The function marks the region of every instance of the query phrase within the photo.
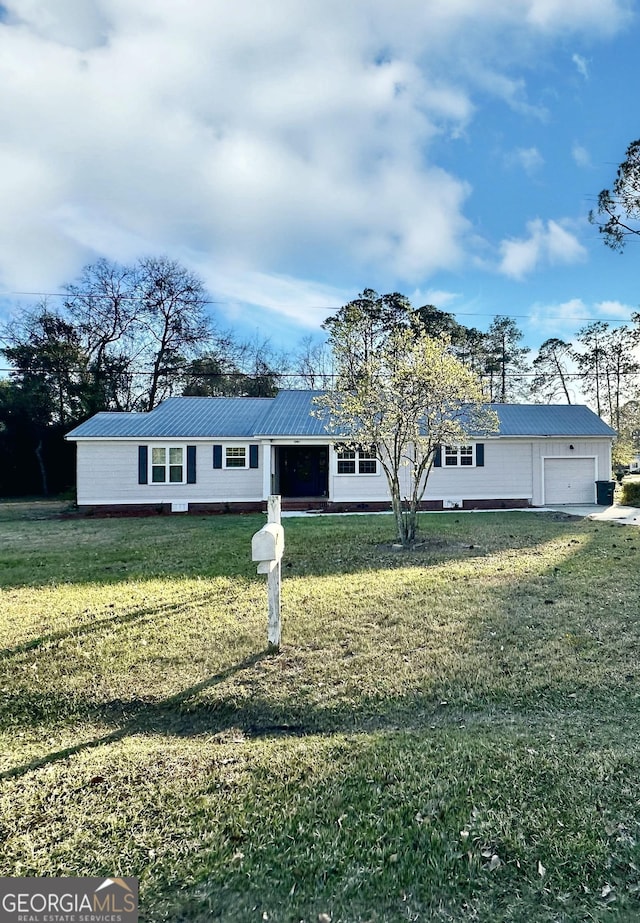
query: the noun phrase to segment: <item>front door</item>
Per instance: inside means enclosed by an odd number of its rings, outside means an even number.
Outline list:
[[[328,497],[328,475],[329,453],[328,446],[280,446],[278,452],[279,493],[284,497]]]

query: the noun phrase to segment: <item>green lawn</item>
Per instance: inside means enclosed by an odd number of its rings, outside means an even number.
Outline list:
[[[54,519],[57,509],[0,503],[0,876],[128,875],[140,878],[142,921],[237,921],[377,923],[401,921],[596,921],[640,919],[640,532],[632,528],[535,513],[424,514],[420,522],[425,545],[411,552],[393,550],[390,516],[284,519],[283,647],[279,656],[266,656],[266,585],[250,560],[250,538],[265,518],[256,516]]]

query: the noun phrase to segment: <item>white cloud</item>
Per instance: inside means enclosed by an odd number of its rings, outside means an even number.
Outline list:
[[[234,324],[244,319],[248,309],[258,309],[251,315],[256,317],[265,310],[292,322],[303,331],[307,329],[316,329],[323,320],[355,297],[359,293],[288,276],[251,271],[235,272],[229,269],[220,269],[203,264],[199,266],[199,270],[218,304],[215,312]]]
[[[539,218],[527,223],[528,237],[504,240],[500,245],[501,261],[498,269],[503,274],[516,279],[521,279],[542,265],[569,264],[583,260],[586,256],[586,250],[574,235],[557,221],[551,220],[545,223]]]
[[[543,239],[542,222],[536,222],[539,227],[533,228],[529,224],[530,235],[528,239],[514,239],[503,241],[500,246],[502,257],[499,271],[518,280],[535,269],[541,257],[543,246]]]
[[[579,31],[596,29],[605,35],[614,34],[617,29],[631,18],[631,8],[614,0],[569,0],[559,3],[554,0],[532,0],[528,5],[528,18],[531,23],[542,29],[572,28]]]
[[[586,81],[589,77],[588,64],[587,59],[580,55],[575,52],[572,56],[572,60],[576,67],[578,71],[584,78]]]
[[[547,237],[545,245],[549,262],[553,264],[560,263],[568,264],[582,261],[586,256],[586,250],[574,235],[558,222],[551,220],[547,222]]]
[[[597,302],[594,306],[601,319],[619,320],[630,321],[632,313],[637,312],[637,308],[615,300],[607,300],[605,301]]]
[[[0,25],[0,117],[4,129],[0,149],[0,283],[10,289],[60,286],[97,255],[126,260],[147,252],[164,252],[200,264],[215,265],[220,273],[256,273],[266,288],[298,272],[303,280],[331,268],[336,277],[356,271],[419,285],[430,273],[463,265],[473,233],[464,211],[471,189],[463,178],[437,166],[433,144],[438,138],[462,135],[476,115],[480,93],[496,96],[518,111],[542,115],[545,111],[528,101],[526,84],[509,67],[534,58],[545,43],[570,31],[610,33],[624,23],[624,0],[445,0],[352,0],[273,0],[175,4],[166,0],[5,0],[7,15]],[[504,242],[502,271],[520,276],[542,261],[578,259],[582,249],[571,233],[552,221],[525,240]],[[534,170],[542,159],[535,148],[521,149],[520,160],[525,169]]]
[[[509,160],[520,165],[528,175],[533,175],[541,169],[544,165],[544,159],[536,147],[529,147],[527,148],[518,148],[511,156]]]
[[[19,23],[25,25],[37,35],[47,40],[79,49],[93,48],[104,40],[109,27],[109,22],[102,4],[83,0],[59,0],[54,4],[46,4],[38,0],[17,0],[13,2],[7,0],[1,5],[5,11],[5,19],[12,24]]]
[[[571,339],[574,335],[577,329],[585,324],[585,318],[589,317],[589,309],[581,298],[576,297],[561,303],[537,304],[531,308],[531,327],[538,330],[545,339],[556,336],[562,339],[566,338]]]
[[[577,142],[572,147],[572,156],[578,167],[585,168],[589,168],[592,164],[591,158],[588,150]]]
[[[539,303],[532,306],[530,313],[530,328],[540,333],[539,339],[545,339],[556,336],[569,342],[574,341],[576,333],[582,328],[595,321],[610,322],[615,329],[615,321],[628,321],[635,308],[618,301],[607,301],[587,303],[579,296],[560,303]]]
[[[429,304],[434,306],[441,310],[449,310],[453,304],[461,298],[460,293],[439,289],[429,289],[425,290],[419,289],[415,289],[409,297],[413,306],[417,307]]]

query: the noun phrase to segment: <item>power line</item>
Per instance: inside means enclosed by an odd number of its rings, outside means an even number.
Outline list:
[[[0,292],[0,297],[40,297],[45,298],[52,297],[56,297],[72,299],[80,298],[95,299],[104,299],[108,300],[113,297],[119,300],[135,300],[140,298],[140,295],[122,293],[118,293],[113,296],[107,294],[87,292],[34,292],[8,291],[6,292]],[[200,304],[210,304],[225,305],[237,304],[238,301],[203,299],[197,299]],[[305,306],[305,309],[316,310],[326,310],[331,311],[340,309],[340,307],[332,306]]]
[[[103,298],[109,299],[111,296],[97,293],[83,292],[70,293],[62,292],[19,292],[1,292],[0,297],[18,296],[33,297],[47,297],[80,298],[94,299]],[[119,300],[128,300],[139,299],[138,295],[119,293],[114,296]],[[198,299],[199,303],[204,304],[227,304],[231,302],[208,300],[210,299],[202,300]]]
[[[243,379],[247,380],[282,379],[337,379],[342,376],[337,373],[311,370],[306,372],[282,372],[277,370],[259,373],[245,372],[190,372],[187,366],[162,371],[159,377],[178,376],[182,375],[196,379]],[[55,373],[71,374],[90,373],[88,369],[80,367],[52,368],[38,367],[18,368],[0,368],[0,373],[28,374]],[[605,369],[599,373],[589,372],[566,372],[556,378],[588,380],[598,378],[605,379],[613,374],[614,378],[640,375],[640,371],[613,371]],[[503,377],[512,379],[535,378],[541,374],[534,371],[512,372],[503,373],[499,370],[494,372],[480,371],[475,372],[481,378],[489,378],[498,379]],[[121,373],[116,372],[114,377],[143,376],[152,376],[156,374],[152,369],[129,369]]]
[[[0,298],[13,297],[46,297],[101,299],[109,296],[87,292],[70,293],[58,292],[17,292],[0,292]],[[604,318],[596,316],[573,316],[566,318],[561,315],[546,315],[540,320],[551,320],[564,321],[568,324],[576,321],[583,322],[603,321],[611,324],[626,323],[630,322],[630,318]],[[486,317],[495,318],[504,316],[520,320],[534,320],[531,314],[524,315],[489,311],[483,312],[441,311],[445,314],[450,314],[456,317]],[[344,305],[303,305],[305,311],[339,312]],[[198,303],[210,305],[234,305],[239,303],[238,301],[203,299]],[[273,311],[286,311],[284,306],[255,305],[253,306]],[[117,299],[132,300],[137,299],[136,295],[119,294]],[[286,310],[290,309],[291,306],[287,305]]]

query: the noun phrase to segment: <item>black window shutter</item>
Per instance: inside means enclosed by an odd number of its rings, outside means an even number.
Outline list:
[[[190,484],[196,483],[196,446],[192,445],[187,445],[187,483]]]
[[[476,466],[480,467],[484,467],[484,444],[476,444]]]
[[[213,469],[222,469],[222,445],[213,445]]]
[[[258,445],[249,445],[249,467],[253,469],[257,469],[259,465],[258,464]]]
[[[433,463],[434,467],[442,467],[442,459],[441,446],[438,446],[435,450]]]
[[[138,484],[148,484],[148,448],[145,444],[138,446]]]

